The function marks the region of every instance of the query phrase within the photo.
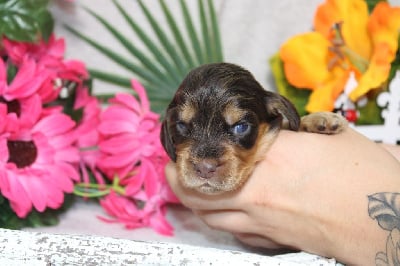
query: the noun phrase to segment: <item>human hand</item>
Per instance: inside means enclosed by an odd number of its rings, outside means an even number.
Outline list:
[[[382,148],[349,128],[341,134],[329,136],[298,132],[282,131],[266,155],[265,159],[258,164],[252,175],[240,190],[216,196],[203,195],[183,187],[177,180],[174,165],[170,164],[166,170],[168,180],[173,190],[185,206],[191,209],[210,227],[230,232],[247,244],[269,248],[289,247],[331,257],[335,257],[346,263],[360,263],[365,265],[373,262],[377,251],[385,247],[386,234],[377,227],[376,222],[368,216],[368,195],[382,191],[400,191],[399,177],[400,169],[399,163]]]

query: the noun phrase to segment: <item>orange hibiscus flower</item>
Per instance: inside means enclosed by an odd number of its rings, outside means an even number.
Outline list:
[[[308,112],[325,111],[332,111],[334,107],[334,102],[344,89],[345,85],[349,78],[351,72],[353,72],[358,82],[358,86],[349,94],[351,100],[355,101],[369,91],[381,87],[388,79],[391,63],[395,58],[398,47],[398,42],[400,26],[400,8],[391,6],[386,2],[379,2],[370,15],[365,0],[327,0],[317,8],[314,23],[315,31],[295,36],[288,40],[281,48],[279,53],[284,65],[285,74],[287,79],[293,86],[312,90],[306,109]]]

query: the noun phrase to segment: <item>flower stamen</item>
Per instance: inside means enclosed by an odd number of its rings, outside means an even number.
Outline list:
[[[360,55],[348,47],[345,42],[342,32],[342,26],[343,22],[336,22],[332,27],[334,37],[331,41],[332,45],[328,48],[330,52],[334,55],[328,63],[328,71],[332,70],[334,66],[338,65],[345,70],[349,70],[350,66],[344,61],[347,58],[350,62],[360,73],[364,73],[367,69],[369,64],[368,60],[364,58]]]
[[[0,96],[0,103],[3,103],[7,105],[7,113],[15,113],[19,118],[21,113],[21,108],[20,103],[16,100],[8,101],[4,99],[4,98]]]
[[[19,168],[23,168],[31,165],[35,162],[37,155],[37,149],[33,141],[21,141],[17,140],[15,141],[8,140],[7,145],[9,153],[9,157],[8,161],[9,163],[13,163]]]

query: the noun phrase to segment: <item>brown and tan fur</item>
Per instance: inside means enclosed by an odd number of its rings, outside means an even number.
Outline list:
[[[261,86],[248,71],[236,65],[225,63],[216,63],[201,66],[191,71],[183,81],[169,106],[162,126],[161,139],[163,146],[172,160],[176,162],[179,178],[184,186],[206,194],[217,194],[238,189],[247,179],[251,174],[256,163],[263,159],[270,146],[273,142],[280,129],[299,130],[327,134],[336,134],[345,128],[347,124],[344,118],[336,114],[328,112],[316,113],[300,118],[294,106],[285,98],[278,94],[264,90]]]

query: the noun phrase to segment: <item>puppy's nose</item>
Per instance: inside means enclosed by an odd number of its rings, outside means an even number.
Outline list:
[[[217,161],[204,159],[199,162],[195,164],[194,163],[194,168],[197,174],[201,177],[207,179],[211,178],[216,175],[215,174],[219,165]]]

